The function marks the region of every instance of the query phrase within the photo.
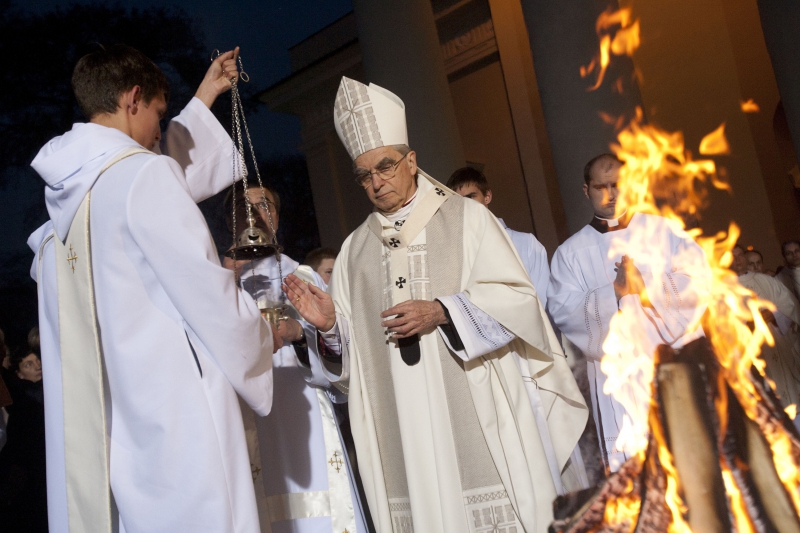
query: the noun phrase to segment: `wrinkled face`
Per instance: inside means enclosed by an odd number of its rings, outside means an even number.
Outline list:
[[[800,267],[800,247],[795,243],[788,243],[784,248],[783,252],[784,258],[788,266],[798,268],[796,267]]]
[[[262,193],[261,187],[257,186],[248,188],[247,193],[248,199],[253,206],[257,208],[258,213],[260,217],[264,222],[266,227],[272,232],[269,217],[271,215],[275,232],[279,230],[279,214],[275,206],[274,197],[270,191],[265,188]],[[268,216],[267,207],[269,208],[269,214]]]
[[[331,258],[323,259],[316,271],[321,277],[326,284],[330,284],[333,268],[335,263],[335,259]]]
[[[364,188],[372,204],[379,210],[385,213],[394,213],[412,198],[417,189],[416,180],[417,169],[415,152],[411,151],[405,157],[391,146],[373,149],[359,156],[355,161],[355,175],[357,181],[367,173],[372,172],[369,180],[365,180]],[[391,174],[395,173],[393,177],[385,178],[381,174]],[[393,165],[397,165],[394,171],[389,170]]]
[[[17,376],[21,379],[33,382],[39,382],[42,378],[42,369],[41,362],[36,354],[30,353],[20,362],[19,369],[17,372]]]
[[[747,252],[745,255],[747,263],[747,271],[752,272],[763,273],[763,262],[762,258],[759,253],[753,252]]]
[[[153,150],[161,138],[161,134],[160,121],[164,119],[167,111],[167,104],[163,96],[159,96],[152,99],[149,103],[145,103],[139,98],[134,109],[130,110],[130,117],[131,137],[141,145],[149,150]]]
[[[491,190],[487,190],[486,194],[484,195],[475,183],[468,183],[458,188],[455,192],[464,197],[475,200],[484,205],[488,206],[492,198],[492,194]]]
[[[612,165],[608,170],[604,170],[603,164],[597,164],[592,172],[592,178],[589,184],[584,184],[583,189],[586,196],[590,201],[594,210],[595,215],[601,218],[614,218],[619,215],[616,213],[616,204],[618,196],[618,185],[620,165],[616,164]]]
[[[733,256],[733,260],[730,268],[739,275],[744,274],[747,270],[747,262],[746,253],[740,246],[735,246],[732,251]]]

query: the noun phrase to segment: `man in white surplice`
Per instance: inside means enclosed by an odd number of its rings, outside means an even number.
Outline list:
[[[342,78],[333,112],[337,131],[355,164],[356,179],[376,209],[345,241],[334,269],[329,295],[289,275],[285,288],[297,310],[323,333],[324,342],[340,356],[324,358],[326,374],[339,388],[349,392],[349,411],[360,471],[372,519],[380,532],[478,531],[505,530],[545,532],[552,519],[552,502],[560,489],[573,487],[568,460],[585,426],[588,412],[528,276],[504,228],[484,206],[460,197],[417,168],[415,152],[409,150],[403,101],[386,89]],[[539,428],[523,376],[535,376],[544,408],[543,433]],[[555,458],[554,472],[548,461],[548,448]]]
[[[31,164],[46,182],[45,194],[50,220],[27,241],[36,254],[32,272],[39,285],[39,318],[45,389],[49,526],[51,532],[120,530],[130,532],[221,531],[260,532],[237,392],[262,416],[270,411],[272,391],[271,352],[282,345],[249,296],[236,288],[233,273],[221,267],[208,228],[196,204],[230,185],[233,151],[232,140],[208,109],[218,95],[230,88],[230,79],[237,76],[234,50],[214,60],[195,96],[162,136],[158,124],[167,108],[168,84],[161,70],[141,53],[123,45],[113,45],[84,56],[74,70],[73,85],[79,104],[91,122],[75,124],[70,131],[47,142]],[[62,383],[65,326],[76,318],[60,314],[63,264],[56,263],[57,246],[75,229],[73,219],[90,192],[91,269],[97,325],[104,362],[110,487],[119,515],[118,524],[113,510],[101,520],[85,515],[87,481],[70,458],[81,455],[64,435],[82,414],[64,411],[67,394],[75,394],[68,378]],[[95,494],[109,493],[107,477],[104,487],[88,487]],[[81,268],[87,256],[68,256]],[[141,153],[147,149],[169,154]]]
[[[285,254],[280,254],[280,269],[275,256],[249,261],[234,261],[229,257],[224,257],[223,266],[237,270],[243,288],[262,306],[286,306],[280,329],[287,331],[283,336],[290,341],[273,355],[274,390],[272,411],[267,417],[254,416],[248,406],[242,406],[246,434],[252,458],[253,474],[263,531],[275,533],[338,533],[346,530],[352,533],[366,533],[367,526],[351,465],[342,440],[334,406],[347,401],[346,395],[332,385],[322,374],[318,352],[316,328],[301,319],[296,311],[290,307],[281,288],[282,278],[294,272],[324,290],[327,286],[319,275],[306,265],[298,270],[299,264]],[[251,181],[246,193],[249,200],[260,216],[268,233],[279,230],[281,215],[280,195],[266,183],[263,188]],[[237,186],[236,198],[242,198],[242,187]]]
[[[763,273],[748,271],[748,254],[739,244],[732,249],[733,257],[731,269],[737,273],[739,283],[754,292],[759,298],[773,303],[776,308],[774,312],[764,308],[760,311],[774,338],[774,347],[765,343],[761,347],[761,356],[766,363],[766,372],[776,385],[776,392],[785,407],[800,402],[800,306],[791,291],[776,279]]]
[[[592,222],[564,242],[555,252],[551,265],[551,281],[548,291],[548,310],[557,327],[587,360],[593,411],[603,458],[607,469],[614,472],[628,457],[624,449],[619,449],[616,444],[626,410],[604,388],[606,377],[599,366],[611,318],[619,312],[633,314],[640,329],[630,334],[637,335],[638,346],[651,357],[661,343],[678,348],[703,335],[698,322],[705,309],[704,299],[710,283],[710,270],[703,251],[679,225],[662,217],[640,214],[616,214],[617,186],[621,162],[612,154],[602,154],[589,161],[584,172],[584,193],[591,202],[595,215]],[[646,405],[648,398],[636,398],[637,403]]]
[[[502,219],[498,219],[510,237],[533,284],[540,302],[546,309],[546,295],[549,284],[550,274],[546,249],[533,234],[516,231],[509,228]],[[472,199],[488,207],[492,200],[492,191],[489,187],[488,181],[483,172],[471,167],[464,167],[455,171],[448,180],[447,186],[462,196]]]

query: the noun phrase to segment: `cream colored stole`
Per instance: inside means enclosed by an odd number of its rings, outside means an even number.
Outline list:
[[[63,393],[65,456],[69,531],[84,533],[115,531],[117,527],[116,508],[110,488],[109,455],[109,429],[107,425],[107,410],[110,406],[110,395],[108,390],[98,326],[92,273],[90,219],[91,189],[80,205],[64,241],[58,236],[54,239],[58,294],[58,307]],[[113,165],[130,156],[141,153],[152,153],[142,148],[128,148],[115,157],[100,171],[100,176]]]

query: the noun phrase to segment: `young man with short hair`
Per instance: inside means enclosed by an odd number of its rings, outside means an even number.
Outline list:
[[[511,229],[506,225],[502,218],[497,218],[509,235],[532,282],[542,305],[546,307],[550,272],[548,264],[547,251],[532,233],[519,232]],[[474,200],[488,207],[492,200],[492,193],[485,175],[480,171],[471,167],[464,167],[455,171],[448,180],[447,186],[460,195]]]
[[[252,299],[236,288],[232,274],[221,267],[208,227],[196,203],[224,189],[231,181],[233,142],[208,108],[238,75],[235,62],[239,49],[222,54],[213,61],[192,102],[172,121],[163,138],[159,123],[167,111],[169,88],[162,70],[140,52],[124,45],[112,45],[82,57],[74,69],[72,84],[79,105],[90,122],[75,124],[70,131],[47,142],[31,164],[46,183],[45,194],[50,220],[30,237],[29,244],[36,253],[32,273],[39,284],[39,319],[46,403],[49,528],[51,532],[110,531],[225,531],[252,533],[260,531],[237,393],[261,415],[270,411],[272,387],[271,353],[282,345],[279,335],[264,321]]]
[[[606,377],[601,370],[600,361],[604,354],[604,343],[613,317],[620,312],[634,317],[639,327],[636,339],[646,357],[652,357],[658,345],[665,343],[678,348],[704,334],[698,325],[705,308],[711,273],[703,251],[681,227],[666,218],[638,213],[617,212],[619,174],[622,164],[613,154],[600,154],[585,165],[583,190],[595,213],[591,222],[558,247],[551,263],[551,281],[548,291],[548,311],[561,332],[586,357],[595,422],[606,468],[614,472],[629,456],[626,449],[616,445],[625,412],[623,405],[604,391]],[[650,399],[629,391],[633,400],[646,409]]]
[[[307,265],[318,274],[319,274],[327,286],[330,282],[335,262],[338,255],[337,251],[331,248],[317,248],[308,253],[305,258],[303,264]]]

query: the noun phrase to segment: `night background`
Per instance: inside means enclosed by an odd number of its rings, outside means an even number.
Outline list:
[[[276,187],[283,203],[279,238],[289,256],[301,262],[307,251],[320,245],[305,160],[297,148],[301,141],[299,117],[272,112],[255,100],[255,95],[291,73],[287,49],[353,9],[349,0],[294,0],[290,2],[243,0],[231,2],[198,1],[150,2],[83,2],[71,3],[30,0],[24,2],[0,1],[0,54],[12,60],[2,75],[4,88],[0,106],[0,130],[2,137],[0,180],[0,326],[12,347],[24,342],[29,329],[37,324],[36,286],[29,274],[33,254],[26,245],[27,236],[47,220],[42,179],[28,166],[42,145],[50,139],[69,130],[74,122],[84,121],[71,94],[70,79],[73,66],[82,55],[95,49],[97,44],[126,43],[144,52],[162,68],[171,83],[170,116],[177,114],[192,97],[209,64],[211,52],[240,46],[245,70],[252,80],[240,87],[262,176]],[[221,194],[200,204],[218,247],[227,247],[231,238],[225,226]],[[230,130],[230,100],[228,92],[217,100],[213,110],[226,129]]]

